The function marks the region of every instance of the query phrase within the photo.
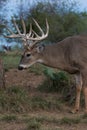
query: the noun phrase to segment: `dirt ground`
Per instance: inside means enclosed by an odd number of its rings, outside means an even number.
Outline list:
[[[7,71],[5,75],[6,81],[6,86],[20,86],[27,87],[31,87],[35,88],[36,87],[42,82],[43,82],[44,78],[45,78],[43,74],[41,75],[37,75],[31,72],[30,72],[27,70],[20,71],[16,69],[12,69],[8,71],[8,73]]]
[[[42,74],[43,75],[37,75],[28,71],[29,70],[19,71],[16,69],[12,69],[8,71],[5,76],[6,80],[6,86],[23,86],[27,87],[26,86],[31,88],[32,87],[36,87],[41,83],[42,83],[45,78],[46,77]],[[44,111],[33,112],[27,113],[27,117],[29,114],[29,116],[34,117],[40,117],[38,116],[46,117],[50,119],[61,119],[66,117],[71,118],[75,118],[73,119],[77,118],[83,114],[83,112],[77,113],[79,114],[74,114],[74,115],[70,113],[69,114],[66,108],[66,106],[62,106],[65,107],[64,111],[61,112],[57,111],[46,111],[42,110]],[[60,125],[56,123],[54,123],[50,122],[52,123],[43,122],[45,123],[41,125],[43,125],[43,129],[40,130],[87,130],[87,124],[85,123],[77,123],[76,125],[76,123],[72,125],[66,124],[60,124]],[[26,123],[22,121],[14,121],[10,122],[0,121],[0,130],[39,130],[37,129],[28,129],[28,127],[26,127]],[[22,118],[25,116],[23,115],[16,115],[20,118]]]

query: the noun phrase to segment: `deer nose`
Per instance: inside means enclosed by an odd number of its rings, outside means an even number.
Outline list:
[[[23,67],[22,66],[18,66],[18,70],[23,70]]]

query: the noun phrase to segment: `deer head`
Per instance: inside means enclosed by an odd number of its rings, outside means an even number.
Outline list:
[[[5,26],[11,35],[3,35],[7,38],[21,38],[23,42],[24,47],[25,49],[18,67],[19,70],[23,70],[22,69],[30,67],[31,65],[37,62],[41,62],[42,64],[43,60],[41,57],[42,51],[44,50],[44,46],[42,45],[38,45],[37,47],[37,43],[38,43],[43,40],[48,36],[49,31],[49,27],[47,19],[46,20],[46,33],[44,33],[44,32],[36,20],[34,18],[33,20],[39,30],[41,34],[42,35],[38,35],[32,28],[32,26],[30,23],[30,29],[28,33],[26,31],[26,27],[25,23],[23,19],[22,20],[23,33],[22,34],[15,20],[13,18],[13,22],[16,29],[18,33],[16,34],[12,31],[6,26]]]

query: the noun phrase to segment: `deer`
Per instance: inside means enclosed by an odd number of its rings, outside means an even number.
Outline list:
[[[73,109],[69,111],[73,112],[71,113],[76,113],[79,111],[80,105],[81,91],[83,91],[85,102],[85,113],[87,113],[87,35],[78,35],[70,36],[61,41],[58,42],[58,43],[47,45],[43,46],[45,45],[40,44],[42,40],[44,40],[48,37],[49,33],[49,26],[47,18],[46,21],[46,32],[44,31],[43,30],[39,24],[34,18],[33,21],[35,25],[38,29],[40,33],[39,34],[33,30],[32,25],[33,24],[30,24],[30,28],[28,34],[26,30],[26,25],[24,20],[22,18],[22,24],[23,32],[22,34],[16,22],[16,20],[13,20],[14,25],[17,31],[17,33],[14,33],[11,29],[6,26],[6,27],[10,34],[8,35],[3,35],[7,38],[20,38],[22,39],[22,43],[24,47],[24,51],[18,66],[18,69],[21,70],[26,69],[33,65],[33,64],[38,63],[45,65],[49,67],[55,68],[69,73],[75,76],[76,84],[76,94],[75,105]]]

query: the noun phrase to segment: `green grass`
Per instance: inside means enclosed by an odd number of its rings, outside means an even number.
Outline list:
[[[2,57],[4,65],[5,70],[8,71],[8,70],[13,68],[17,68],[17,67],[19,63],[21,55],[20,57],[20,55],[16,55],[15,53],[11,54],[3,54]]]
[[[34,65],[30,67],[28,71],[35,74],[36,75],[41,75],[43,72],[45,68],[46,67],[40,64],[34,64]]]
[[[53,115],[55,116],[51,117],[47,115],[42,115],[42,116],[37,114],[33,114],[32,116],[32,113],[28,115],[27,114],[25,115],[20,115],[10,114],[0,115],[0,121],[3,122],[7,122],[11,123],[9,122],[21,123],[19,124],[24,123],[26,125],[26,129],[24,130],[62,130],[61,127],[62,126],[67,126],[65,125],[72,126],[76,125],[80,123],[83,124],[87,124],[87,121],[85,119],[84,120],[82,116],[76,117],[76,116],[72,118],[70,117],[57,118],[57,116]],[[51,125],[55,127],[54,128],[52,127],[53,128],[50,127]],[[58,128],[56,127],[59,126]]]
[[[47,116],[39,116],[35,117],[26,117],[24,120],[26,123],[35,121],[42,124],[46,123],[51,124],[52,123],[56,125],[67,125],[65,124],[70,125],[72,125],[77,124],[82,122],[82,118],[80,117],[68,118],[70,117],[64,117],[59,119],[56,117],[55,116],[50,118],[50,115],[49,117]],[[84,124],[85,119],[83,122]]]
[[[46,129],[40,129],[43,130],[63,130],[60,128],[46,128],[48,129],[44,128]]]
[[[28,95],[26,91],[25,90],[20,88],[21,87],[14,86],[9,88],[8,88],[5,90],[1,90],[0,93],[0,111],[3,111],[1,112],[5,111],[10,112],[8,111],[13,112],[22,112],[24,109],[24,105],[27,104],[27,95]]]
[[[9,69],[16,68],[18,67],[21,57],[21,52],[17,53],[14,52],[10,53],[7,54],[3,53],[2,52],[1,56],[3,60],[5,70],[8,71]],[[33,65],[33,66],[29,68],[29,72],[36,73],[34,74],[39,75],[44,71],[45,67],[44,66],[39,64],[37,64]]]
[[[83,115],[82,116],[83,119],[87,119],[87,114],[85,114]]]
[[[20,56],[16,55],[4,55],[3,58],[4,67],[7,72],[8,70],[13,68],[17,68],[18,65],[20,60]]]
[[[24,122],[28,124],[29,123],[35,124],[38,123],[38,124],[51,123],[62,125],[66,124],[69,125],[77,124],[83,122],[83,123],[85,122],[81,120],[83,119],[80,117],[75,117],[71,118],[67,117],[59,118],[59,119],[56,117],[55,116],[51,118],[52,117],[48,116],[44,115],[46,116],[42,115],[44,116],[36,115],[38,116],[34,115],[32,117],[32,113],[29,117],[29,115],[23,116],[25,115],[20,116],[19,114],[19,116],[14,114],[8,114],[6,115],[7,114],[0,116],[0,121],[4,121],[9,122],[7,121],[12,122],[13,121]]]
[[[28,122],[27,125],[27,130],[40,130],[41,126],[41,123],[34,119],[33,120]]]
[[[11,122],[16,121],[18,120],[16,115],[4,115],[1,119],[1,121]]]
[[[41,91],[50,92],[61,92],[64,93],[62,92],[66,93],[68,90],[69,92],[69,88],[71,84],[70,81],[69,75],[64,72],[56,72],[49,68],[46,68],[44,72],[44,73],[47,78],[43,83],[43,84],[39,86],[39,90]]]
[[[69,118],[65,117],[60,120],[60,124],[69,124],[67,125],[77,124],[81,122],[81,118]]]
[[[39,93],[38,95],[38,90],[35,90],[35,93],[33,90],[33,94],[31,97],[29,90],[28,90],[25,88],[17,86],[13,86],[6,88],[6,90],[0,90],[0,111],[3,112],[9,112],[22,113],[31,111],[40,110],[38,109],[45,110],[61,110],[59,111],[63,110],[62,105],[62,104],[59,100],[58,102],[58,98],[56,96],[47,94],[47,96],[44,92],[43,94],[39,92]]]

